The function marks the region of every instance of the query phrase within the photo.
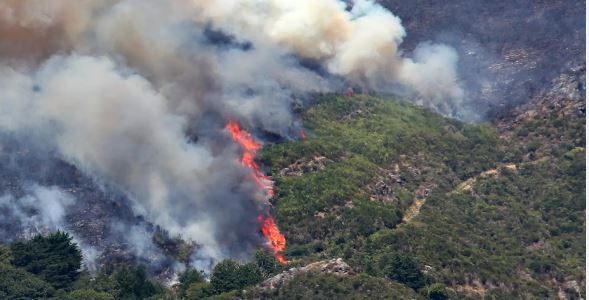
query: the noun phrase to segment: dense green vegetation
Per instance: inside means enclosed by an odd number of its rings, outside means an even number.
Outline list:
[[[288,251],[291,256],[305,256],[325,250],[324,242],[332,242],[337,245],[346,244],[371,235],[380,230],[393,229],[400,223],[404,212],[413,201],[413,191],[423,184],[432,183],[449,190],[463,180],[495,165],[502,155],[496,151],[499,141],[496,131],[490,125],[469,125],[445,118],[422,109],[390,99],[381,99],[365,96],[355,98],[341,97],[325,97],[305,113],[305,123],[312,137],[304,141],[272,145],[264,150],[263,161],[275,175],[298,159],[316,156],[324,156],[335,162],[319,172],[311,172],[297,177],[275,176],[277,197],[275,197],[277,218],[286,233],[291,246]],[[371,184],[376,177],[392,170],[402,158],[422,165],[401,165],[399,172],[404,185],[395,186],[394,196],[398,200],[392,204],[371,200]],[[412,168],[422,168],[424,172],[413,172]],[[323,218],[316,218],[316,212],[324,213]]]
[[[0,245],[0,299],[36,299],[101,300],[123,299],[127,300],[148,299],[223,299],[232,298],[246,289],[283,270],[281,266],[270,253],[260,250],[255,254],[255,259],[249,263],[242,263],[232,260],[224,260],[215,266],[208,282],[202,272],[194,269],[189,269],[180,274],[177,286],[170,289],[150,279],[145,269],[141,266],[121,266],[114,270],[99,270],[95,275],[81,270],[81,260],[80,250],[67,233],[57,232],[46,236],[38,235],[29,240],[16,241],[8,246]]]
[[[79,274],[78,270],[81,268],[82,257],[81,252],[77,246],[72,242],[72,238],[67,233],[59,231],[46,237],[39,235],[28,241],[17,241],[10,245],[11,255],[11,264],[36,275],[56,288],[62,288],[70,284],[76,279]]]
[[[421,296],[406,286],[380,278],[376,278],[365,274],[346,276],[339,276],[331,274],[317,273],[303,273],[296,276],[279,289],[271,290],[253,290],[246,294],[245,298],[250,299],[324,299],[415,299],[421,299]]]
[[[580,120],[556,115],[525,120],[515,130],[517,135],[501,139],[497,130],[489,124],[475,125],[461,124],[407,104],[364,96],[352,98],[329,96],[323,98],[305,113],[305,123],[311,137],[304,141],[271,145],[264,150],[264,163],[269,166],[276,181],[275,213],[280,227],[285,231],[289,243],[287,253],[291,260],[309,261],[325,257],[342,257],[362,272],[402,282],[432,298],[442,297],[436,290],[443,285],[451,287],[452,297],[555,298],[560,289],[575,299],[577,292],[566,288],[566,282],[576,282],[584,289],[585,242],[584,225],[585,196],[584,123]],[[299,176],[278,176],[279,172],[299,160],[323,155],[332,162],[320,170],[307,172]],[[382,173],[399,175],[401,183],[390,187],[391,202],[375,201],[373,180],[383,177]],[[416,198],[427,198],[417,217],[404,224],[400,219]],[[425,185],[432,190],[425,197],[418,190]],[[427,278],[421,278],[416,270],[427,268]],[[411,257],[416,263],[399,261],[399,257]],[[480,176],[481,173],[496,168],[498,172]],[[393,271],[400,265],[413,270]],[[552,143],[552,135],[560,137],[560,143]]]
[[[34,299],[53,296],[55,292],[54,288],[50,285],[32,274],[25,271],[6,264],[0,264],[0,299]]]
[[[279,221],[285,229],[291,244],[310,245],[306,248],[300,247],[290,248],[294,255],[311,253],[322,246],[314,246],[314,242],[329,239],[338,240],[370,235],[378,230],[394,228],[401,220],[403,213],[413,200],[410,195],[408,200],[402,192],[416,188],[430,177],[441,177],[437,184],[449,187],[485,169],[492,167],[502,157],[495,151],[499,140],[493,128],[486,125],[479,126],[463,124],[410,105],[394,101],[362,96],[357,98],[335,97],[322,99],[305,114],[305,120],[312,137],[304,141],[278,144],[265,148],[263,162],[271,168],[273,175],[301,158],[324,156],[335,162],[320,172],[309,173],[299,177],[276,177],[276,211]],[[425,157],[425,163],[431,165],[432,174],[414,174],[405,169],[403,175],[408,186],[399,191],[400,203],[394,206],[370,200],[370,191],[366,188],[374,179],[376,175],[392,168],[393,164],[408,155]],[[317,211],[326,213],[324,218],[318,219],[313,216]]]
[[[585,134],[583,120],[557,113],[536,114],[509,127],[486,124],[465,124],[395,100],[364,96],[351,97],[323,96],[303,113],[309,139],[266,145],[260,158],[275,180],[274,215],[288,242],[285,254],[291,262],[288,267],[281,266],[270,253],[259,249],[251,262],[223,261],[216,265],[207,279],[200,270],[189,269],[182,273],[176,286],[170,289],[152,280],[141,266],[127,266],[112,270],[102,270],[92,276],[80,269],[81,257],[79,249],[67,234],[60,232],[0,246],[0,299],[7,299],[293,299],[553,299],[563,295],[569,299],[579,299],[585,292]],[[289,268],[339,256],[352,267],[352,272],[342,275],[313,271],[299,273],[276,288],[263,288],[259,283]],[[193,246],[159,233],[153,239],[173,256],[185,262]]]
[[[38,235],[29,240],[16,241],[8,246],[0,246],[0,257],[4,257],[0,265],[0,299],[53,299],[82,300],[135,299],[143,299],[160,294],[164,294],[166,290],[159,284],[152,282],[148,277],[144,268],[138,267],[124,267],[109,274],[99,272],[94,278],[85,272],[81,272],[81,265],[82,257],[79,247],[72,241],[72,237],[65,233],[59,231],[46,236]]]

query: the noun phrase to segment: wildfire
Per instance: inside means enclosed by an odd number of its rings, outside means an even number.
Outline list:
[[[267,215],[259,215],[258,220],[260,224],[262,232],[268,241],[274,253],[275,258],[282,264],[287,264],[288,262],[286,258],[280,253],[285,250],[286,244],[286,240],[284,236],[280,232],[274,220],[271,216]]]
[[[243,152],[241,160],[241,164],[251,170],[252,177],[257,186],[264,191],[269,198],[274,195],[273,183],[270,177],[263,174],[259,166],[255,161],[257,151],[261,148],[262,144],[258,142],[246,131],[240,128],[239,123],[232,121],[227,121],[226,128],[235,142],[236,142],[243,148]],[[267,212],[264,214],[259,214],[258,219],[262,232],[268,243],[268,245],[272,250],[276,259],[283,264],[289,263],[284,256],[280,253],[285,250],[286,244],[286,240],[279,230],[272,216]]]
[[[301,140],[305,140],[307,137],[307,136],[304,130],[301,129],[299,135]]]
[[[261,189],[265,191],[266,195],[270,197],[274,195],[273,187],[273,183],[270,177],[263,174],[258,164],[255,162],[256,152],[261,148],[262,144],[254,140],[252,136],[246,131],[240,128],[239,123],[232,121],[228,121],[226,127],[235,142],[241,145],[244,151],[242,156],[241,163],[252,171],[252,177],[254,181]]]

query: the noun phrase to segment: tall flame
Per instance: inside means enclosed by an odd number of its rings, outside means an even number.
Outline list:
[[[258,218],[261,227],[261,231],[268,241],[274,253],[275,258],[282,264],[287,264],[288,262],[286,258],[280,253],[285,250],[286,244],[286,240],[284,236],[280,232],[273,218],[269,215],[259,215]]]
[[[239,123],[229,120],[226,125],[226,128],[233,140],[239,144],[243,148],[243,152],[241,160],[241,164],[251,170],[252,177],[257,186],[264,191],[268,198],[274,196],[273,183],[271,177],[267,176],[261,171],[260,166],[256,163],[255,158],[258,150],[262,147],[261,143],[256,141],[248,132],[240,128]],[[286,240],[278,228],[272,216],[267,212],[258,216],[258,221],[260,225],[262,233],[266,239],[269,246],[272,250],[276,259],[283,264],[288,264],[287,260],[281,253],[286,248]]]

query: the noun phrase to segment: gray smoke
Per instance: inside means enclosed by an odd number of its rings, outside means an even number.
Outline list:
[[[0,220],[0,240],[7,241],[15,239],[29,239],[38,234],[45,234],[59,230],[64,231],[70,231],[66,221],[66,216],[69,208],[76,203],[75,197],[68,193],[54,186],[48,187],[35,184],[30,184],[24,190],[24,195],[18,196],[8,193],[0,196],[0,210],[2,217]],[[91,270],[95,270],[100,252],[95,248],[87,244],[81,239],[73,234],[74,239],[81,248],[83,253],[84,263],[85,268]]]
[[[457,54],[448,46],[424,44],[416,50],[412,59],[398,50],[406,33],[399,18],[372,1],[357,1],[351,10],[346,10],[345,3],[334,0],[203,1],[131,0],[113,1],[93,0],[6,0],[0,7],[0,131],[18,135],[42,136],[37,142],[99,183],[121,190],[131,202],[134,213],[163,228],[171,234],[203,246],[193,255],[200,265],[227,257],[245,258],[262,243],[257,230],[256,218],[267,199],[247,177],[248,171],[238,163],[239,151],[223,129],[226,119],[236,119],[244,126],[287,136],[296,131],[297,119],[291,112],[291,103],[312,93],[337,91],[350,84],[382,92],[399,92],[443,113],[457,115],[464,96],[456,75]],[[145,238],[149,232],[127,227],[139,253],[148,253],[154,245]],[[327,72],[320,72],[300,65],[303,58],[316,62]]]
[[[15,237],[22,238],[29,238],[37,234],[51,232],[57,230],[63,230],[65,227],[64,219],[67,207],[75,203],[75,199],[70,195],[55,187],[47,187],[36,185],[32,185],[26,189],[26,194],[20,197],[10,194],[5,194],[0,197],[0,211],[2,211],[2,226],[0,226],[3,240],[8,240]]]

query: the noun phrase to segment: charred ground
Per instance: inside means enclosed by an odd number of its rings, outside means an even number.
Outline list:
[[[475,110],[486,113],[490,119],[507,114],[516,106],[527,102],[546,87],[556,77],[566,69],[583,64],[585,57],[585,1],[536,1],[520,0],[507,2],[498,0],[487,1],[483,0],[465,1],[460,0],[442,1],[433,1],[425,0],[411,1],[381,0],[381,4],[397,14],[403,20],[408,34],[402,47],[407,51],[412,51],[419,43],[427,40],[449,44],[459,51],[461,73],[471,97],[479,98]]]

